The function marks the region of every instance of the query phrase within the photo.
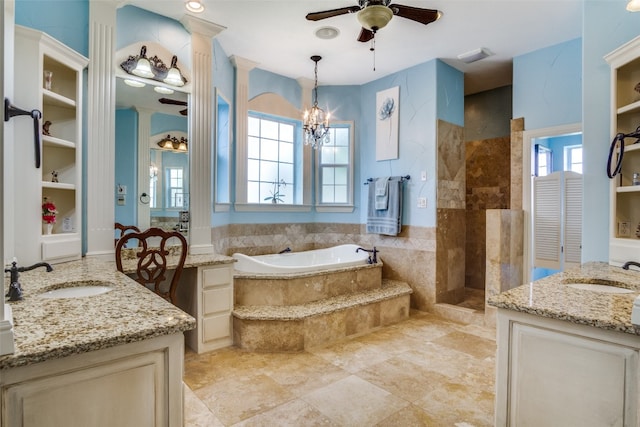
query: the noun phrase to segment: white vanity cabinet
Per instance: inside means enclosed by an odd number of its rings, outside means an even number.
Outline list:
[[[233,345],[232,328],[232,312],[234,305],[233,274],[233,264],[214,264],[185,269],[180,282],[192,284],[185,290],[179,291],[178,306],[196,318],[197,323],[196,328],[186,333],[187,345],[193,350],[200,353],[228,346]]]
[[[610,246],[609,253],[610,263],[618,266],[629,260],[640,261],[640,205],[640,185],[634,185],[633,175],[640,172],[640,144],[633,144],[637,138],[626,138],[625,143],[621,173],[611,180],[610,203]],[[611,140],[618,133],[628,134],[640,127],[640,35],[634,39],[605,56],[611,68]],[[620,152],[615,152],[611,162],[615,165]]]
[[[53,359],[31,365],[0,371],[0,388],[1,394],[0,427],[31,427],[54,426],[77,427],[130,427],[155,426],[178,427],[184,425],[182,376],[184,348],[183,334],[179,333],[59,359]]]
[[[620,426],[636,427],[639,420],[639,366],[640,336],[596,328],[504,309],[498,309],[497,332],[498,345],[496,383],[496,426],[579,426],[583,427]]]
[[[38,130],[41,135],[41,165],[39,169],[35,168],[34,123],[30,116],[21,116],[13,118],[15,128],[14,160],[12,164],[14,189],[16,202],[14,207],[15,255],[22,266],[39,261],[60,262],[81,258],[81,246],[82,210],[81,206],[82,188],[82,74],[89,60],[43,32],[19,26],[15,26],[15,55],[14,70],[16,84],[12,104],[21,109],[29,111],[36,109],[42,112],[41,126]],[[42,204],[45,197],[55,203],[58,213],[50,235],[47,231],[42,219]],[[51,72],[51,86],[46,88],[44,71]]]

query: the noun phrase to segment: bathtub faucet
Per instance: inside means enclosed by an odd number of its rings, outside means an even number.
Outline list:
[[[283,250],[278,253],[280,254],[287,253],[292,251],[290,247],[288,247]]]
[[[640,263],[632,261],[627,261],[622,267],[623,269],[628,270],[629,270],[629,267],[632,266],[640,267]]]
[[[356,249],[356,253],[357,253],[362,250],[371,254],[368,258],[367,262],[369,263],[367,264],[377,264],[377,253],[379,252],[375,246],[374,248],[370,250],[362,248],[363,247],[359,247]]]

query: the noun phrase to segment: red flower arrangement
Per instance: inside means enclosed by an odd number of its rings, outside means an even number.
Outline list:
[[[56,222],[56,215],[58,212],[54,203],[47,200],[47,197],[45,197],[42,206],[42,218],[44,222],[48,224],[52,224]]]

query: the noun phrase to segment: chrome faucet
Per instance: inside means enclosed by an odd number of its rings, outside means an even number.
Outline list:
[[[10,273],[10,278],[11,282],[6,296],[9,297],[9,301],[18,301],[23,299],[21,286],[18,280],[20,272],[29,271],[39,267],[46,267],[47,272],[51,272],[53,269],[51,265],[45,262],[40,262],[28,267],[18,267],[16,261],[13,261],[11,267],[4,270],[5,273],[8,272]]]
[[[377,253],[379,252],[375,246],[374,248],[370,250],[362,248],[363,247],[359,247],[355,250],[357,254],[361,250],[369,253],[373,255],[369,255],[368,260],[367,259],[368,264],[376,264],[377,262]]]
[[[286,249],[280,251],[279,254],[287,253],[292,251],[290,247],[289,247],[285,248]]]
[[[627,261],[622,267],[623,269],[628,270],[630,266],[635,266],[640,268],[640,263],[633,261]]]

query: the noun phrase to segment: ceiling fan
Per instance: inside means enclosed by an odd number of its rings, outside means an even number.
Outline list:
[[[363,42],[367,42],[373,39],[377,31],[387,25],[394,15],[418,22],[426,25],[439,19],[441,15],[440,11],[432,9],[426,9],[396,4],[390,4],[391,0],[358,0],[358,6],[353,6],[312,13],[306,15],[306,20],[316,21],[349,13],[357,13],[358,20],[363,27],[358,37],[358,41]]]
[[[157,100],[162,104],[172,105],[187,106],[187,102],[185,101],[177,100],[166,98],[161,98]],[[184,108],[186,109],[181,110],[179,113],[184,116],[187,116],[188,112],[188,109]]]

